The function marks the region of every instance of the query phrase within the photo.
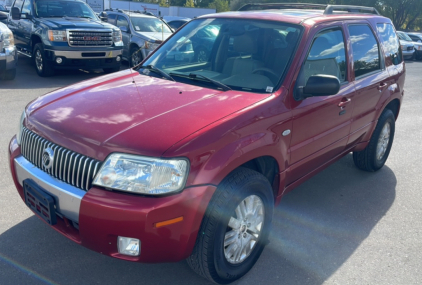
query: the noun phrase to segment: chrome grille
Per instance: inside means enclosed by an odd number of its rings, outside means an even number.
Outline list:
[[[94,47],[103,46],[111,46],[113,42],[112,39],[112,31],[106,30],[107,31],[102,30],[98,31],[92,30],[93,31],[86,30],[88,31],[78,30],[68,30],[68,42],[70,46],[96,46]]]
[[[25,128],[23,130],[21,141],[21,153],[25,158],[40,169],[46,172],[52,176],[76,187],[86,191],[91,188],[92,182],[99,169],[101,162],[86,156],[79,154],[51,142]],[[42,164],[42,159],[43,153],[46,148],[51,148],[54,152],[53,164],[51,168],[45,169]]]

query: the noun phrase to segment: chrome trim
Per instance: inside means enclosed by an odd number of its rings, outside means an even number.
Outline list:
[[[54,178],[38,168],[27,160],[22,155],[14,159],[14,163],[18,182],[23,186],[23,180],[27,179],[31,179],[47,192],[54,197],[56,204],[57,211],[58,211],[72,221],[79,222],[79,214],[81,201],[86,192],[83,190],[79,189],[59,180]]]
[[[74,47],[111,47],[113,44],[113,29],[103,29],[99,30],[95,29],[67,29],[66,31],[67,41],[69,46]],[[92,45],[75,45],[71,44],[70,35],[71,37],[70,32],[74,32],[91,33],[104,33],[104,34],[108,33],[110,34],[104,36],[110,36],[110,44]],[[106,42],[106,40],[103,41]]]
[[[114,58],[122,54],[122,50],[121,49],[117,50],[108,50],[88,51],[66,51],[48,50],[53,53],[55,57],[59,57],[59,56],[68,58],[69,59],[95,59],[110,58]],[[105,52],[105,56],[86,57],[82,57],[82,53],[97,53],[100,52]],[[82,46],[76,46],[79,47],[84,47]]]

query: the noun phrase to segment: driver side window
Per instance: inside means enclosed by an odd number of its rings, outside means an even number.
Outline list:
[[[32,4],[31,0],[27,0],[23,3],[25,4],[23,5],[21,13],[25,13],[29,15],[33,14],[31,12],[31,2]]]
[[[305,86],[310,76],[315,75],[329,75],[336,76],[341,83],[346,81],[347,70],[346,59],[345,44],[342,31],[339,29],[334,29],[326,30],[318,34],[314,39],[307,58],[302,67],[302,69],[298,79],[299,86]]]

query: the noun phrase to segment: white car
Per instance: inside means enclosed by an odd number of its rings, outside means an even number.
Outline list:
[[[16,75],[16,68],[18,57],[16,48],[14,44],[14,38],[13,34],[9,28],[4,24],[0,22],[0,79],[7,80],[13,80]]]

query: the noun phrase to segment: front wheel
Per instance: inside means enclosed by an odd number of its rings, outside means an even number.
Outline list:
[[[129,58],[130,67],[134,67],[138,65],[138,64],[142,62],[143,58],[141,51],[138,47],[132,47],[130,51],[130,60]]]
[[[54,70],[51,63],[47,61],[45,54],[45,52],[42,44],[40,43],[39,43],[35,45],[33,52],[33,56],[37,74],[42,77],[48,77],[53,75],[54,74]]]
[[[211,200],[204,216],[192,255],[187,260],[189,266],[197,273],[213,282],[224,284],[232,282],[240,278],[248,272],[259,258],[267,242],[272,219],[274,204],[274,199],[271,186],[267,179],[258,172],[244,168],[238,168],[229,175],[218,187]]]
[[[353,152],[353,159],[356,166],[360,169],[366,171],[373,172],[378,170],[383,167],[387,159],[391,149],[394,137],[395,129],[395,117],[392,111],[386,108],[381,115],[379,119],[375,129],[372,135],[369,143],[365,149],[361,151],[357,152]]]

